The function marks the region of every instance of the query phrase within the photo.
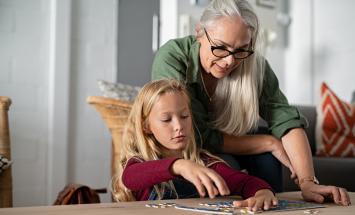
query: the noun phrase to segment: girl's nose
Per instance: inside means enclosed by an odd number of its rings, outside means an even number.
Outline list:
[[[175,120],[174,126],[174,130],[177,131],[182,130],[183,129],[183,125],[181,121],[177,119],[178,120]]]

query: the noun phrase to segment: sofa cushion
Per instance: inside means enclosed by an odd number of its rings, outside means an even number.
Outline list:
[[[317,155],[322,156],[345,157],[355,157],[355,105],[350,104],[340,100],[336,94],[324,83],[322,83],[321,88],[321,101],[318,108],[317,131]]]

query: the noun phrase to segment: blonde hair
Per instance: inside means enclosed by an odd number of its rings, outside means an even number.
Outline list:
[[[263,81],[265,61],[261,54],[261,46],[259,31],[259,22],[257,17],[250,4],[245,0],[213,0],[204,11],[201,17],[197,34],[198,37],[204,34],[203,28],[211,27],[220,17],[232,17],[239,16],[248,26],[251,31],[252,39],[254,54],[241,61],[240,65],[228,76],[218,81],[214,96],[214,118],[213,125],[218,129],[228,134],[235,135],[242,135],[251,130],[256,128],[259,117],[259,97],[261,92]]]
[[[148,122],[147,120],[154,105],[163,94],[168,93],[180,93],[185,99],[189,107],[190,115],[192,120],[191,106],[188,92],[184,84],[176,80],[172,80],[162,79],[163,80],[158,80],[147,83],[140,91],[135,100],[127,122],[124,129],[123,138],[120,148],[120,158],[118,168],[117,175],[112,178],[112,191],[114,198],[118,201],[131,201],[136,200],[130,190],[126,188],[122,182],[122,172],[128,160],[133,157],[136,156],[146,161],[153,160],[158,160],[162,158],[162,151],[159,144],[153,134],[148,134],[144,130],[146,127]],[[200,150],[197,148],[193,128],[189,142],[183,152],[183,157],[181,158],[196,162],[204,166],[204,164],[200,157]],[[159,187],[161,185],[155,185],[154,187],[160,199],[162,198]],[[162,185],[173,187],[172,182],[164,183]]]

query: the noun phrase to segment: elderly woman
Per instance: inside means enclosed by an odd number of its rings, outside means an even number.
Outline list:
[[[287,100],[279,88],[278,81],[270,66],[258,49],[260,45],[258,18],[246,0],[213,0],[204,11],[196,28],[196,35],[169,41],[159,49],[154,60],[152,68],[152,79],[173,78],[183,81],[188,87],[192,103],[193,115],[195,121],[198,141],[202,143],[202,147],[214,153],[226,153],[240,156],[270,153],[290,170],[301,190],[305,200],[315,201],[320,203],[330,197],[336,203],[344,205],[350,204],[350,200],[346,190],[340,187],[319,185],[314,172],[309,144],[303,128],[305,125],[304,120],[296,108],[289,105]],[[268,122],[270,135],[258,135],[250,133],[258,126],[259,116]],[[271,172],[275,166],[264,166],[264,172]],[[249,168],[248,172],[253,172],[253,168]]]

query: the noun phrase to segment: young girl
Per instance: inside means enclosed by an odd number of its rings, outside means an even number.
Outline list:
[[[269,209],[272,205],[276,205],[277,201],[269,185],[262,180],[231,168],[225,162],[203,150],[199,149],[196,144],[189,98],[185,85],[175,80],[159,80],[148,83],[144,86],[135,100],[124,131],[118,175],[113,178],[113,193],[117,201],[146,200],[204,197],[207,193],[210,198],[220,195],[240,195],[247,200],[235,202],[235,206],[246,206],[255,211],[261,209]]]

